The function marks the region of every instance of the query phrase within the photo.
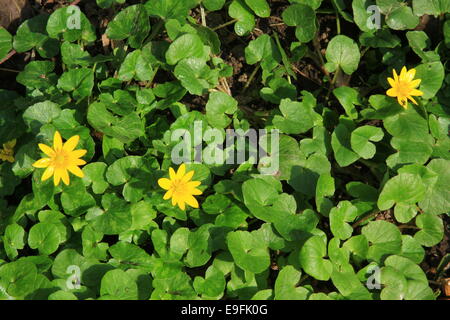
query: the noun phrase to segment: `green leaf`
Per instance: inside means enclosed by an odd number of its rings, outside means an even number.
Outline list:
[[[25,231],[21,225],[15,224],[10,224],[5,228],[3,239],[3,243],[6,253],[11,260],[15,259],[18,255],[18,249],[23,249],[25,245]]]
[[[236,265],[243,269],[256,274],[263,272],[270,266],[270,259],[268,249],[265,245],[257,241],[251,233],[244,231],[229,232],[225,240]]]
[[[195,277],[193,282],[194,288],[198,294],[200,294],[205,298],[219,298],[223,296],[224,291],[226,284],[225,278],[223,273],[219,269],[214,266],[211,266],[206,270],[204,278],[200,277]]]
[[[291,264],[287,266],[283,267],[281,271],[279,272],[276,280],[274,289],[275,293],[274,300],[306,300],[309,292],[305,287],[297,286],[297,284],[300,280],[301,272],[296,270]]]
[[[15,262],[7,263],[3,264],[0,268],[0,285],[3,289],[1,293],[2,294],[2,298],[7,299],[9,298],[14,299],[23,299],[26,295],[31,293],[35,288],[35,284],[37,280],[37,270],[35,265],[32,262],[20,260]]]
[[[106,175],[105,175],[107,167],[106,163],[100,162],[93,162],[95,163],[90,163],[86,165],[83,169],[84,175],[83,182],[87,185],[92,185],[92,189],[95,194],[103,194],[109,185],[106,179]]]
[[[176,19],[180,21],[184,21],[188,14],[189,10],[193,8],[198,4],[196,0],[186,0],[182,1],[172,0],[155,0],[146,2],[145,7],[149,15],[157,16],[165,20],[172,19]]]
[[[73,178],[69,186],[65,187],[61,197],[61,203],[65,213],[74,216],[78,216],[86,212],[89,208],[95,207],[95,201],[93,197],[87,192],[85,187],[81,179],[77,178]]]
[[[309,5],[301,4],[294,4],[286,8],[282,15],[284,23],[289,26],[296,27],[295,35],[299,41],[304,43],[308,42],[312,40],[317,30],[316,20],[316,16],[314,10]]]
[[[101,102],[96,102],[89,105],[87,117],[89,123],[97,130],[118,140],[123,143],[128,143],[133,141],[143,135],[144,130],[141,118],[134,112],[131,113],[123,117],[117,117],[107,110],[106,105]]]
[[[140,269],[148,272],[152,271],[152,260],[149,254],[146,253],[145,250],[133,244],[122,241],[115,244],[109,248],[109,252],[114,259],[109,261],[114,265],[115,264],[122,267],[127,268],[131,266],[134,268]]]
[[[150,25],[146,11],[143,5],[139,4],[135,4],[127,7],[121,10],[107,26],[106,33],[109,38],[115,40],[121,40],[128,39],[129,45],[133,48],[137,48],[141,47],[143,42],[150,32]]]
[[[337,35],[331,39],[331,40],[328,44],[326,52],[326,56],[328,63],[332,63],[332,68],[327,68],[331,72],[335,71],[337,68],[341,68],[346,74],[350,75],[358,69],[360,58],[360,52],[357,44],[350,38],[346,36],[342,35]]]
[[[226,115],[233,115],[237,110],[238,103],[234,98],[222,92],[212,92],[209,97],[208,101],[206,105],[206,116],[210,125],[214,127],[221,128],[225,128],[231,123],[231,119]]]
[[[449,160],[439,159],[433,159],[426,167],[436,174],[437,180],[433,183],[427,184],[427,189],[423,199],[419,202],[419,206],[427,213],[435,214],[439,214],[446,213],[450,211],[450,191],[448,187],[448,182],[450,178],[450,171]]]
[[[399,7],[394,9],[387,14],[386,19],[386,23],[391,29],[395,30],[399,30],[414,29],[419,23],[419,17],[413,14],[412,9],[405,5],[400,5]]]
[[[211,257],[212,237],[211,239],[210,230],[213,224],[205,224],[201,226],[201,227],[194,231],[189,233],[188,240],[188,252],[184,261],[188,267],[199,267],[204,265],[208,262]]]
[[[423,63],[416,67],[416,72],[415,79],[421,79],[421,84],[420,89],[423,93],[422,99],[430,99],[434,97],[441,87],[444,79],[445,74],[443,64],[439,61]]]
[[[351,119],[357,119],[358,117],[358,113],[355,107],[355,105],[361,105],[358,92],[356,89],[348,87],[342,86],[344,87],[340,87],[333,90],[333,93],[339,101],[342,106],[343,106],[346,113]]]
[[[12,42],[12,38],[11,34],[5,29],[6,28],[0,27],[0,60],[7,56],[7,55],[12,48],[13,46]]]
[[[94,229],[108,235],[118,234],[124,231],[131,227],[132,222],[132,218],[130,210],[130,205],[113,194],[109,193],[105,193],[102,198],[102,206],[104,210],[99,210],[98,215],[93,218],[92,223]]]
[[[17,79],[16,77],[17,82],[25,86],[33,88],[44,89],[48,88],[56,83],[56,75],[52,72],[55,66],[53,62],[49,61],[32,61],[26,65],[24,70],[18,74]]]
[[[269,5],[266,0],[245,0],[245,3],[254,11],[256,15],[262,18],[268,18],[270,15],[270,9]]]
[[[73,92],[74,99],[79,100],[86,97],[90,97],[94,84],[94,75],[91,69],[85,68],[78,69],[72,69],[67,72],[63,73],[58,82],[58,87],[67,92]]]
[[[67,42],[64,42],[61,46],[61,53],[63,61],[70,69],[76,66],[81,66],[85,67],[89,66],[90,62],[90,56],[88,52],[84,51],[80,45]]]
[[[100,292],[102,299],[119,300],[138,300],[138,289],[137,285],[132,276],[122,270],[116,269],[107,272],[103,277],[101,281],[101,285]]]
[[[203,43],[201,39],[198,35],[187,33],[189,34],[184,34],[179,37],[173,42],[170,45],[165,55],[167,63],[170,65],[175,65],[181,60],[187,58],[200,58],[204,57],[204,47]]]
[[[95,30],[83,12],[76,6],[69,6],[55,10],[50,16],[47,23],[46,30],[48,34],[51,38],[60,39],[61,37],[65,40],[71,42],[79,40],[83,40],[87,42],[92,42],[96,40],[96,35]]]
[[[60,116],[61,110],[57,104],[50,101],[43,102],[37,103],[27,108],[23,114],[23,118],[28,127],[34,132],[38,132],[41,127],[46,124],[52,123],[52,121]]]
[[[44,58],[53,58],[59,51],[59,44],[57,40],[49,38],[46,29],[46,27],[49,16],[45,15],[39,15],[27,20],[21,24],[17,30],[13,43],[14,49],[18,52],[25,52],[31,50],[32,48],[36,48],[39,54]]]
[[[425,213],[419,215],[416,219],[416,224],[421,230],[416,233],[414,237],[420,244],[424,246],[431,247],[437,244],[443,240],[444,234],[444,225],[442,219],[438,216],[429,213]]]
[[[419,241],[409,235],[402,235],[402,249],[400,255],[409,259],[418,264],[422,262],[424,258],[425,254],[425,251]]]
[[[141,81],[147,81],[151,80],[152,75],[154,72],[149,58],[145,51],[135,50],[127,55],[119,70],[118,78],[123,81],[130,81],[134,78]]]
[[[381,220],[376,221],[372,221],[367,225],[362,228],[362,234],[366,237],[370,244],[369,250],[367,255],[367,259],[379,262],[388,255],[392,254],[396,254],[400,253],[402,243],[401,234],[398,228],[394,224]]]
[[[353,228],[346,222],[353,222],[358,215],[358,209],[354,206],[348,201],[341,201],[336,208],[331,209],[329,216],[330,220],[330,224],[331,230],[334,236],[342,240],[350,238],[353,232]]]
[[[28,238],[28,242],[29,246],[33,249],[38,249],[40,254],[47,255],[54,253],[58,248],[61,241],[60,234],[57,229],[55,225],[51,223],[42,222],[35,225],[30,229]]]
[[[126,200],[132,202],[136,202],[141,199],[151,183],[155,186],[155,180],[151,171],[155,169],[159,169],[159,164],[153,159],[148,159],[137,156],[127,156],[119,159],[109,166],[106,172],[106,177],[109,183],[114,186],[125,184],[123,191],[123,195]]]
[[[351,145],[353,150],[361,157],[365,159],[369,159],[373,158],[376,152],[376,148],[374,144],[369,142],[370,141],[378,142],[383,139],[384,134],[381,128],[365,125],[367,126],[362,126],[353,131],[351,135]]]
[[[313,236],[308,239],[300,249],[299,258],[300,263],[305,272],[313,277],[318,280],[326,281],[329,280],[333,269],[332,264],[329,260],[323,258],[327,255],[327,240],[325,236]]]
[[[243,36],[247,34],[252,31],[255,26],[255,18],[251,10],[244,2],[244,0],[233,0],[229,6],[228,13],[230,17],[237,20],[234,27],[235,33],[239,36]]]
[[[413,10],[415,15],[420,16],[428,14],[428,15],[432,15],[436,16],[450,12],[450,4],[448,1],[444,0],[413,0],[412,2],[413,6]]]
[[[202,95],[206,90],[215,86],[218,82],[218,75],[217,70],[211,70],[208,66],[205,60],[200,58],[187,58],[180,61],[175,68],[174,73],[177,78],[181,83],[191,94],[196,95]]]
[[[332,147],[337,162],[341,167],[345,167],[351,164],[359,159],[359,155],[352,150],[351,145],[351,132],[347,126],[343,123],[340,123],[335,129],[332,135],[331,142]]]
[[[283,116],[275,115],[273,121],[274,125],[284,133],[289,134],[298,134],[303,133],[311,129],[319,118],[318,114],[314,112],[313,107],[315,107],[304,101],[300,102],[292,101],[289,99],[283,99],[279,107],[281,112]]]
[[[407,205],[412,205],[422,200],[425,194],[426,189],[420,178],[416,175],[411,174],[407,173],[403,173],[396,176],[392,178],[384,185],[383,189],[380,194],[377,205],[382,210],[386,210],[392,207],[396,203]]]

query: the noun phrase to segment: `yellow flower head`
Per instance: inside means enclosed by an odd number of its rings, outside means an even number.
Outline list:
[[[41,180],[44,181],[48,179],[53,175],[54,177],[54,183],[56,187],[61,179],[67,186],[70,182],[70,180],[68,171],[81,178],[84,176],[83,172],[78,166],[86,164],[86,161],[79,159],[86,154],[87,151],[82,149],[74,150],[78,143],[80,138],[78,135],[73,136],[63,144],[60,133],[57,130],[54,135],[53,148],[50,147],[44,144],[39,144],[39,148],[49,157],[43,158],[35,162],[33,166],[37,168],[46,168],[46,169],[42,176]]]
[[[16,144],[16,139],[13,140],[8,142],[4,144],[3,145],[3,149],[0,149],[0,159],[4,161],[8,161],[12,163],[15,161],[14,154],[14,148]]]
[[[394,68],[393,73],[394,79],[388,77],[387,79],[392,88],[387,90],[386,94],[391,97],[397,97],[398,102],[403,108],[407,109],[408,105],[408,99],[417,105],[417,103],[412,96],[422,96],[423,92],[416,89],[419,85],[422,79],[413,80],[416,73],[416,70],[413,68],[408,71],[406,67],[403,67],[399,76],[398,76]]]
[[[178,205],[181,210],[185,210],[185,202],[189,205],[194,208],[198,208],[199,204],[193,195],[201,195],[202,191],[196,188],[202,183],[199,181],[191,181],[195,171],[190,171],[186,173],[186,168],[185,164],[181,164],[176,173],[173,168],[169,168],[169,173],[170,179],[164,178],[159,179],[158,182],[159,186],[165,190],[167,190],[163,198],[165,200],[172,198],[172,205],[174,206]]]

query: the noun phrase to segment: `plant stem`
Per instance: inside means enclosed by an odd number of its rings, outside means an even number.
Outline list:
[[[360,225],[362,223],[376,216],[381,211],[377,210],[360,219],[353,224],[352,223],[352,227],[353,229]]]
[[[237,19],[232,19],[234,20],[231,20],[227,22],[211,29],[214,31],[215,31],[219,29],[223,28],[234,23],[238,21]]]

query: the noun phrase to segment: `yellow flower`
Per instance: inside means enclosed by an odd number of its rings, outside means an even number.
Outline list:
[[[422,96],[423,92],[416,89],[419,85],[422,79],[413,80],[416,73],[416,70],[413,68],[408,71],[406,67],[403,67],[399,76],[398,76],[394,68],[393,73],[394,79],[388,77],[387,79],[392,88],[387,90],[386,94],[391,97],[397,97],[398,102],[403,108],[407,109],[408,105],[408,99],[417,105],[417,103],[412,96]]]
[[[165,190],[167,190],[163,198],[165,200],[172,198],[172,205],[174,206],[178,205],[181,210],[185,210],[185,202],[189,205],[194,208],[198,208],[199,206],[198,202],[193,195],[201,195],[202,191],[196,188],[202,183],[199,181],[191,181],[195,171],[190,171],[186,174],[186,168],[185,164],[181,164],[176,173],[173,168],[169,168],[169,173],[170,179],[164,178],[159,179],[158,182],[159,186]]]
[[[78,143],[80,138],[78,135],[73,136],[63,144],[60,133],[57,130],[54,135],[53,148],[50,147],[44,144],[39,144],[39,147],[49,158],[43,158],[35,162],[33,166],[37,168],[46,168],[46,169],[42,176],[41,180],[44,181],[48,179],[53,175],[55,187],[57,186],[61,179],[67,186],[70,182],[70,180],[68,171],[81,178],[84,176],[83,172],[78,166],[86,164],[86,161],[79,159],[86,154],[87,151],[82,149],[74,150]]]
[[[0,149],[0,159],[4,161],[8,161],[12,163],[15,161],[14,154],[14,148],[16,144],[16,139],[13,140],[8,142],[7,141],[4,145],[3,143],[3,149]]]

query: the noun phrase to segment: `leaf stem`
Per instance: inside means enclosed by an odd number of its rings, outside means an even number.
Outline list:
[[[232,19],[234,20],[231,20],[225,23],[211,29],[214,31],[218,30],[234,23],[238,21],[237,19]]]

